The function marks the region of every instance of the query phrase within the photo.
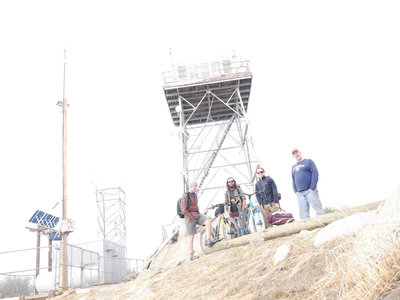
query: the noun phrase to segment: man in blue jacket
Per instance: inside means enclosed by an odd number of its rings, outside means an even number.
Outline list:
[[[297,162],[292,168],[293,189],[297,196],[298,200],[299,210],[301,219],[305,219],[309,218],[309,210],[310,204],[317,215],[323,215],[324,213],[317,189],[318,175],[318,171],[314,162],[310,159],[304,159],[300,151],[296,148],[292,150],[292,156]]]

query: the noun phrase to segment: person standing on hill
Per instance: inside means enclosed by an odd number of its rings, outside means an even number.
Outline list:
[[[196,192],[198,185],[196,181],[190,182],[189,191],[183,195],[181,201],[181,210],[185,218],[186,232],[189,238],[188,242],[188,246],[190,255],[190,260],[194,260],[200,258],[194,254],[193,245],[194,236],[196,233],[196,225],[206,225],[206,236],[207,234],[206,246],[211,247],[213,243],[212,244],[211,237],[211,220],[204,215],[199,213],[198,198]]]
[[[270,213],[278,211],[280,207],[278,197],[277,187],[273,179],[269,176],[265,176],[265,169],[259,166],[256,170],[256,174],[258,175],[259,179],[255,186],[256,197],[259,204],[264,210],[266,216],[268,216],[269,211]]]
[[[296,147],[292,151],[292,156],[298,162],[292,166],[292,179],[293,189],[296,194],[298,199],[299,211],[301,219],[305,219],[309,218],[309,209],[311,205],[317,215],[323,215],[324,211],[320,200],[319,195],[317,188],[318,178],[319,174],[315,164],[311,159],[304,159],[300,151]]]
[[[231,177],[227,179],[226,185],[227,189],[225,193],[225,203],[226,211],[229,215],[230,217],[234,218],[238,217],[239,213],[239,212],[244,210],[246,206],[246,198],[241,188],[240,187],[232,177]]]

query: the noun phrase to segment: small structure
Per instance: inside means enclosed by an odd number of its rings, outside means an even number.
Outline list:
[[[98,220],[103,239],[103,257],[104,257],[102,269],[104,270],[104,283],[115,283],[120,282],[126,274],[126,228],[125,205],[125,192],[119,187],[115,188],[99,189],[96,192],[96,199],[100,214]]]
[[[98,221],[101,232],[103,238],[110,241],[121,245],[126,246],[126,228],[125,205],[125,192],[119,187],[114,188],[98,189],[96,191],[96,200],[100,215]]]

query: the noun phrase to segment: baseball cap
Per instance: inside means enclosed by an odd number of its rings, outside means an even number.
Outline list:
[[[265,174],[265,172],[264,168],[260,167],[259,166],[256,170],[256,174],[258,171],[258,170],[262,170]]]
[[[300,152],[298,148],[296,148],[292,149],[292,153],[291,151],[292,155],[296,152]]]

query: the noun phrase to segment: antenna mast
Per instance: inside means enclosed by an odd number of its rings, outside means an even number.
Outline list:
[[[63,220],[67,220],[67,107],[68,109],[67,99],[65,95],[65,89],[66,67],[66,62],[67,58],[66,53],[66,49],[64,49],[64,62],[63,85],[63,99],[62,103],[63,111],[63,136],[62,155],[63,183],[63,197],[62,204],[63,202],[62,211],[62,216]],[[67,250],[68,236],[69,232],[62,232],[62,255],[61,259],[62,287],[65,290],[68,286],[68,255]]]

